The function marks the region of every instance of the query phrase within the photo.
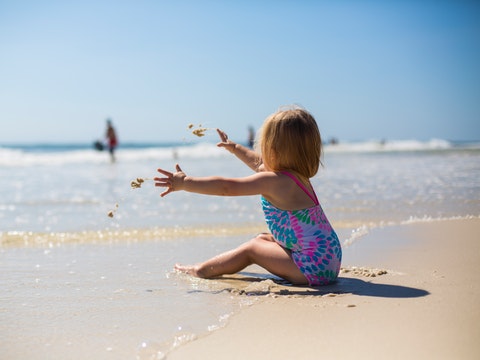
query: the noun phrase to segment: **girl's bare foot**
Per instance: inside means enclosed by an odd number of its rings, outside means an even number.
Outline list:
[[[177,271],[188,274],[189,275],[197,277],[200,277],[197,270],[197,267],[192,265],[187,265],[175,264],[174,269]]]

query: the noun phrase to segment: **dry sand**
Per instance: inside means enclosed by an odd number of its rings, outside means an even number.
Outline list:
[[[305,287],[289,287],[268,280],[252,281],[239,275],[225,282],[237,283],[235,289],[259,298],[257,302],[232,317],[227,326],[180,347],[168,354],[168,360],[197,359],[428,359],[480,359],[480,275],[478,268],[480,257],[480,219],[454,220],[436,221],[376,229],[349,248],[345,249],[344,270],[337,284],[316,289]],[[353,269],[355,265],[364,269]]]

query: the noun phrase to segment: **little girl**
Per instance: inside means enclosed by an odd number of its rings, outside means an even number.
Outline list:
[[[175,269],[201,278],[211,278],[226,274],[233,274],[252,264],[257,264],[272,273],[294,284],[315,286],[328,284],[336,280],[340,269],[342,250],[337,236],[323,212],[309,179],[316,174],[321,163],[322,145],[319,130],[313,116],[303,109],[295,108],[279,111],[271,115],[265,120],[258,139],[257,148],[261,154],[228,139],[227,134],[217,128],[221,141],[217,146],[225,148],[251,168],[256,173],[244,178],[206,177],[187,176],[176,164],[176,172],[172,173],[162,169],[157,170],[165,177],[155,177],[155,185],[166,189],[161,196],[180,190],[208,195],[231,196],[261,195],[261,202],[270,233],[262,233],[235,249],[214,257],[202,263],[190,266],[175,265]]]

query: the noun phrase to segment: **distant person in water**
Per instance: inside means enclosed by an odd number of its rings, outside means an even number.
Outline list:
[[[252,148],[254,147],[255,133],[254,129],[251,125],[248,129],[249,133],[248,140],[248,144],[250,148]]]
[[[108,148],[111,158],[111,162],[115,162],[115,153],[114,155],[115,150],[118,145],[118,141],[115,129],[114,128],[110,119],[107,119],[107,124],[106,137]]]

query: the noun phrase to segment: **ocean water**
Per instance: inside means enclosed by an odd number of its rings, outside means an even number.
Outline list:
[[[224,325],[235,311],[254,302],[256,296],[239,296],[225,290],[230,286],[221,281],[205,281],[174,273],[171,269],[176,262],[194,263],[234,247],[265,229],[258,197],[211,197],[180,192],[159,198],[160,191],[148,178],[156,177],[156,168],[173,169],[177,161],[188,175],[247,176],[251,171],[230,154],[210,142],[191,144],[127,144],[118,149],[116,163],[110,163],[107,153],[93,150],[89,144],[71,145],[0,145],[0,238],[0,334],[3,353],[10,357],[61,358],[68,354],[70,358],[160,358],[173,347]],[[347,255],[351,245],[361,246],[361,238],[374,227],[437,219],[480,217],[480,144],[432,140],[427,142],[409,141],[347,143],[325,146],[324,166],[312,181],[324,209],[339,234]],[[130,182],[138,177],[147,178],[141,189],[131,189]],[[255,276],[269,278],[259,269],[254,269]]]

